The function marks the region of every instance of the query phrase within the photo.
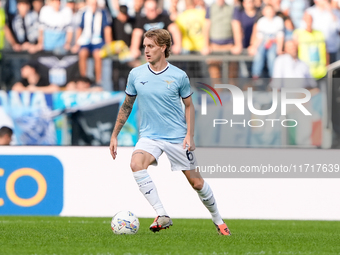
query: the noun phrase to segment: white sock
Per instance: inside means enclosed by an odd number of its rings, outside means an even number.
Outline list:
[[[154,209],[158,215],[162,216],[163,215],[167,215],[167,214],[159,198],[156,187],[148,173],[146,169],[135,172],[133,172],[133,175],[137,183],[142,194],[143,194],[150,204]]]
[[[204,181],[203,187],[202,189],[197,191],[198,194],[202,202],[209,211],[211,213],[213,222],[218,225],[223,224],[223,220],[220,215],[217,207],[215,199],[213,195],[213,193],[208,183]]]

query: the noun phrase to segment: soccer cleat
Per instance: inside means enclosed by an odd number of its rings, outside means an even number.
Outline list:
[[[222,223],[224,224],[217,225],[215,224],[217,230],[219,235],[224,235],[229,236],[231,235],[230,231],[227,226],[226,223]]]
[[[150,226],[150,230],[154,232],[157,232],[163,229],[169,228],[169,227],[173,225],[173,223],[169,216],[168,216],[162,215],[164,216],[157,216],[154,221]]]

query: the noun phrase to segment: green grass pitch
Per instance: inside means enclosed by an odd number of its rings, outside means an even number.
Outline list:
[[[0,255],[15,254],[91,254],[95,255],[124,254],[209,254],[329,254],[340,254],[340,221],[290,221],[268,220],[226,220],[233,236],[219,236],[210,220],[196,219],[173,219],[174,225],[169,229],[163,230],[158,233],[152,233],[148,228],[153,219],[140,219],[140,229],[136,235],[113,235],[110,226],[110,218],[51,217],[50,217],[36,217],[0,216]]]

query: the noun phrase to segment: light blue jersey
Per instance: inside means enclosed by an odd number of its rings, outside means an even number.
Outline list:
[[[187,132],[187,127],[185,118],[185,114],[182,108],[181,100],[190,96],[190,82],[188,77],[184,71],[170,64],[162,71],[157,73],[150,68],[148,63],[132,69],[129,75],[125,93],[131,96],[137,96],[137,101],[140,115],[140,137],[144,137],[155,140],[164,140],[173,143],[181,143],[185,137]]]

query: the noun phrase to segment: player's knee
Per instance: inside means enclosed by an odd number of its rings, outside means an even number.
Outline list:
[[[130,167],[133,172],[136,172],[144,169],[142,164],[134,161],[133,160],[130,164]]]
[[[198,179],[196,180],[192,183],[192,185],[193,189],[197,190],[201,190],[203,188],[203,184],[204,184],[203,180]]]

